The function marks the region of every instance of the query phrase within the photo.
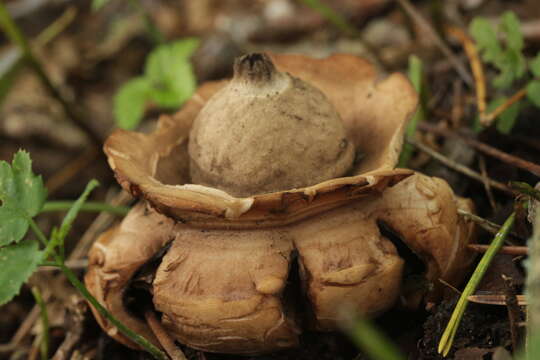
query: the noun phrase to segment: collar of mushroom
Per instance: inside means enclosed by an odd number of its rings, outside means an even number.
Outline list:
[[[472,235],[472,225],[459,217],[456,209],[472,210],[469,200],[456,197],[445,181],[395,167],[401,148],[405,126],[417,106],[417,94],[401,73],[380,78],[371,63],[351,55],[335,55],[321,60],[297,55],[248,54],[236,60],[233,79],[203,84],[177,114],[161,116],[156,130],[149,134],[117,130],[109,137],[104,148],[120,186],[142,200],[120,224],[102,235],[91,250],[86,285],[104,306],[132,328],[158,345],[160,341],[127,299],[130,287],[140,279],[141,269],[153,264],[146,285],[152,298],[148,305],[161,313],[161,324],[176,341],[206,351],[253,354],[296,346],[301,329],[333,330],[338,324],[338,308],[345,303],[365,315],[374,316],[393,306],[400,293],[404,261],[379,225],[389,227],[425,265],[425,276],[431,284],[426,296],[434,300],[440,292],[439,279],[458,283],[472,258],[466,249]],[[98,312],[94,311],[100,325],[118,340],[132,347],[137,347],[115,330]]]

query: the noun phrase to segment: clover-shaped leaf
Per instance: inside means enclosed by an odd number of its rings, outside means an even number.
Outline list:
[[[147,102],[152,102],[160,107],[169,108],[177,108],[195,92],[196,80],[189,58],[199,45],[198,39],[188,38],[159,46],[148,55],[145,65],[144,75],[132,79],[123,85],[115,96],[114,103],[114,112],[117,125],[125,129],[134,129],[143,117]]]
[[[15,155],[11,165],[4,161],[0,161],[0,200],[2,205],[0,208],[0,246],[4,246],[14,242],[18,242],[24,237],[29,225],[28,219],[37,215],[43,206],[47,195],[41,176],[37,176],[32,173],[30,155],[24,151],[18,151]]]

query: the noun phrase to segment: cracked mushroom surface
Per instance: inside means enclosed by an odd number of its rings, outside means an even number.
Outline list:
[[[154,133],[146,134],[118,130],[106,141],[105,152],[121,186],[142,200],[119,225],[101,235],[91,249],[85,282],[94,296],[121,321],[159,346],[159,341],[138,311],[147,305],[161,314],[161,322],[171,337],[191,347],[212,352],[256,354],[297,346],[303,329],[336,330],[341,305],[346,305],[367,316],[376,316],[392,306],[400,295],[404,262],[392,240],[380,229],[381,222],[391,229],[425,265],[425,277],[432,285],[428,297],[435,298],[440,290],[439,279],[456,284],[472,259],[466,248],[473,232],[472,225],[458,216],[457,209],[472,211],[472,203],[456,197],[446,182],[404,169],[395,169],[401,147],[404,128],[416,106],[417,96],[408,81],[398,73],[381,79],[369,63],[351,55],[336,55],[322,60],[296,55],[270,55],[252,54],[238,59],[233,80],[203,84],[189,102],[174,116],[162,116]],[[100,325],[119,342],[136,347],[93,309]],[[147,297],[137,302],[136,290],[143,284]],[[222,138],[226,143],[211,147]]]

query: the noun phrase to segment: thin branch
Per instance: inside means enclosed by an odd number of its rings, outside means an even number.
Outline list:
[[[503,103],[489,113],[484,115],[485,116],[480,116],[480,121],[483,126],[488,126],[501,114],[505,111],[511,106],[525,97],[527,93],[527,89],[528,88],[524,87],[517,92],[508,99]]]
[[[463,64],[458,58],[450,49],[429,22],[429,21],[425,19],[409,0],[397,0],[400,5],[410,18],[420,27],[425,31],[425,33],[431,37],[435,44],[449,60],[465,83],[471,86],[473,82],[469,73]]]
[[[447,33],[456,38],[460,41],[469,60],[470,65],[474,80],[477,104],[477,108],[481,118],[485,115],[486,107],[486,83],[482,63],[479,56],[474,42],[462,29],[455,26],[447,26],[446,29]]]
[[[526,246],[503,246],[498,253],[518,256],[527,256],[528,254],[528,247]],[[469,244],[467,247],[471,250],[475,252],[481,253],[485,253],[489,248],[489,245],[473,244]]]
[[[487,155],[495,158],[512,166],[517,167],[530,172],[536,176],[540,176],[540,165],[534,163],[504,152],[491,146],[472,138],[472,137],[449,130],[439,128],[431,124],[424,122],[418,125],[419,129],[437,134],[446,137],[456,137],[462,139],[464,142]]]
[[[440,162],[446,166],[467,176],[483,184],[484,180],[481,174],[463,165],[452,160],[440,153],[419,142],[417,142],[409,138],[410,139],[405,140],[416,147],[420,150],[426,153],[436,160]],[[492,187],[508,194],[513,195],[512,191],[505,185],[497,181],[490,179],[486,179]]]
[[[494,235],[499,231],[501,226],[488,220],[477,215],[473,214],[461,209],[458,209],[458,214],[469,219],[488,232]],[[522,241],[524,240],[514,232],[510,232],[509,236]]]

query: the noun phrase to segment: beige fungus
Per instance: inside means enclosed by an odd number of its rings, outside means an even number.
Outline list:
[[[212,97],[201,110],[194,122],[190,133],[189,148],[192,182],[221,189],[235,196],[241,197],[309,186],[330,179],[342,176],[351,168],[354,158],[354,145],[346,136],[345,129],[337,111],[322,92],[305,82],[286,73],[278,72],[267,55],[253,54],[236,59],[233,79]]]
[[[100,236],[90,251],[85,284],[99,302],[126,325],[158,346],[176,341],[199,350],[237,354],[261,354],[297,346],[304,330],[332,331],[338,329],[343,305],[367,317],[375,317],[404,299],[410,304],[421,298],[435,302],[443,289],[440,280],[457,286],[473,259],[467,247],[474,235],[472,224],[458,215],[458,209],[473,212],[472,202],[455,196],[446,181],[395,167],[401,150],[405,126],[417,107],[417,93],[401,73],[381,77],[367,61],[350,55],[335,55],[321,60],[298,55],[250,54],[237,60],[234,79],[202,84],[192,98],[173,116],[162,116],[155,131],[149,134],[117,130],[107,139],[104,149],[121,187],[143,200],[117,225]],[[410,293],[403,293],[403,271],[406,264],[390,237],[397,237],[424,265],[423,275],[428,286]],[[112,337],[130,347],[139,349],[92,307],[98,323]],[[154,313],[163,332],[156,332],[142,313]],[[147,291],[146,301],[133,295],[135,288]],[[363,153],[360,161],[354,161],[355,152]],[[383,224],[393,235],[383,232]]]

